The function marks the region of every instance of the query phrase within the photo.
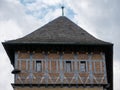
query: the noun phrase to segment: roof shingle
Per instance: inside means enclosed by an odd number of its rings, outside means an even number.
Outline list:
[[[102,40],[97,39],[84,30],[80,27],[64,16],[61,16],[56,19],[50,22],[42,27],[31,33],[21,38],[14,40],[8,41],[5,43],[33,43],[40,44],[44,43],[55,44],[70,44],[68,43],[73,44],[110,44],[110,43],[102,41]]]

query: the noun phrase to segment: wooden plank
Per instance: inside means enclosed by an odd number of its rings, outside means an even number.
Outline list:
[[[19,60],[19,69],[22,70],[21,65],[21,60]]]
[[[26,71],[28,71],[28,60],[26,60]]]
[[[31,84],[32,82],[32,78],[33,68],[33,64],[32,57],[33,53],[30,53],[30,70],[29,79]]]
[[[32,87],[34,88],[28,87],[23,87],[25,88],[21,87],[15,87],[15,90],[103,90],[103,87],[85,87],[87,88],[79,87],[80,88],[72,87],[73,88],[66,87],[60,88],[62,87],[55,87],[57,88],[51,87],[48,88],[44,87],[40,87],[42,88],[36,87]]]
[[[88,72],[88,61],[86,61],[86,72]]]
[[[100,73],[102,73],[102,60],[100,60]]]
[[[72,59],[71,64],[71,72],[75,71],[73,69],[73,63],[74,61]]]
[[[93,60],[94,64],[94,73],[96,73],[96,62],[94,61]]]
[[[56,60],[56,74],[58,71],[58,62],[60,61]]]
[[[50,63],[49,67],[50,65],[50,74],[52,70],[51,69],[51,60],[49,60],[49,65]]]
[[[18,64],[19,64],[18,61],[18,54],[19,53],[15,52],[15,58],[14,56],[15,60],[15,69],[19,69]],[[15,74],[14,81],[16,83],[18,76],[16,75]]]
[[[48,84],[48,54],[46,53],[44,54],[45,58],[45,83]]]
[[[41,61],[42,67],[42,72],[44,72],[43,64],[44,65],[43,63],[45,62],[43,60]]]
[[[60,54],[60,71],[59,75],[61,83],[63,83],[64,76],[63,75],[63,54]]]
[[[89,72],[90,79],[90,83],[93,84],[93,76],[92,63],[92,54],[89,54],[89,64],[90,74]]]
[[[32,70],[33,66],[32,55],[32,53],[30,53],[30,71],[32,74],[33,68]]]
[[[75,77],[76,83],[77,84],[78,84],[78,80],[79,76],[78,73],[79,73],[78,69],[79,71],[77,62],[80,62],[76,60],[78,60],[78,55],[76,54],[74,54],[74,57],[75,61],[74,62],[75,66],[75,70],[73,78],[74,77]],[[79,63],[79,65],[80,65],[80,64]]]
[[[18,68],[18,54],[19,53],[15,52],[15,68]]]
[[[107,78],[107,73],[106,64],[105,55],[106,54],[102,53],[102,56],[104,64],[104,76],[106,83],[108,83]]]

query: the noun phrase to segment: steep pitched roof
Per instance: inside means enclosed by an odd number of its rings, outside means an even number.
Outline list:
[[[97,39],[84,30],[80,27],[64,16],[61,16],[56,19],[50,22],[42,27],[31,33],[21,38],[14,40],[8,41],[5,43],[31,43],[40,44],[44,43],[55,44],[110,44],[110,43],[102,41],[98,39]]]

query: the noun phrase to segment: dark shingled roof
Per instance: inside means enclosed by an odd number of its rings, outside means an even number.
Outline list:
[[[36,44],[80,44],[85,45],[85,44],[89,45],[88,44],[92,45],[97,44],[110,44],[110,43],[102,41],[98,39],[97,39],[84,30],[80,27],[64,16],[61,16],[56,19],[50,22],[42,27],[31,33],[21,38],[14,40],[8,41],[5,43],[19,43],[23,44],[22,43],[26,44],[27,42],[27,44],[31,43]]]

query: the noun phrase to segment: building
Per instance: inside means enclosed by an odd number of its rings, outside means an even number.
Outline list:
[[[14,69],[12,72],[14,75],[14,83],[12,83],[14,90],[113,90],[113,44],[111,43],[100,40],[94,37],[80,27],[64,16],[59,17],[40,28],[33,32],[21,38],[15,40],[7,41],[2,43],[10,59],[12,65],[13,65]]]

